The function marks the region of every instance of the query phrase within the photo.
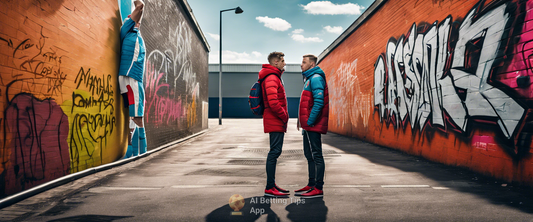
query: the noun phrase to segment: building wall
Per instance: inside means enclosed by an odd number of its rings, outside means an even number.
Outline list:
[[[146,92],[145,119],[148,147],[153,148],[200,131],[207,128],[207,124],[203,123],[203,119],[207,120],[207,116],[203,114],[203,109],[208,110],[208,52],[202,41],[195,32],[193,23],[183,14],[184,10],[177,0],[158,0],[148,2],[141,28],[146,45],[146,54],[147,58],[144,82]]]
[[[103,1],[58,0],[54,1],[18,0],[2,0],[0,4],[0,133],[0,197],[16,193],[66,175],[121,159],[124,155],[127,143],[127,117],[117,83],[117,76],[120,46],[119,33],[122,24],[121,14],[128,15],[132,8],[124,7],[122,13],[118,7],[128,0]],[[188,35],[190,41],[177,46],[191,49],[181,54],[181,58],[195,57],[198,62],[188,66],[198,74],[196,91],[177,91],[175,95],[184,95],[181,100],[184,112],[182,131],[196,132],[202,128],[202,104],[207,101],[207,53],[205,48],[199,47],[204,52],[191,53],[198,48],[197,35]],[[160,145],[154,141],[166,141],[182,138],[181,134],[162,134],[163,139],[150,132],[155,126],[151,118],[147,124],[149,148]],[[145,13],[145,25],[152,23],[152,13],[158,13],[149,5]],[[180,86],[189,86],[191,75],[184,75],[175,82]],[[162,47],[164,37],[152,37],[150,31],[144,31],[146,39],[160,38]],[[147,47],[150,53],[159,45],[151,40]],[[170,15],[183,22],[181,11]],[[177,6],[175,2],[159,0],[163,4]],[[190,29],[190,24],[185,24],[185,29]],[[175,41],[170,36],[168,42]],[[171,128],[164,124],[161,128]],[[200,92],[195,94],[185,92]]]
[[[375,10],[350,34],[328,54],[323,55],[319,64],[327,74],[330,93],[330,131],[363,139],[381,145],[397,149],[435,161],[455,166],[460,166],[501,179],[533,185],[533,161],[531,145],[532,135],[532,87],[528,78],[533,75],[533,71],[530,57],[533,51],[533,28],[530,24],[533,17],[533,1],[421,1],[413,0],[403,1],[375,1],[381,5]],[[516,82],[527,80],[523,85]]]

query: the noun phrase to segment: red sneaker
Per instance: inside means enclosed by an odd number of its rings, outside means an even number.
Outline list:
[[[301,194],[309,191],[315,187],[312,186],[305,186],[305,187],[298,190],[293,191],[295,192],[295,195]]]
[[[279,192],[284,193],[290,193],[290,191],[288,190],[283,189],[278,186],[275,184],[274,188],[276,188]]]
[[[312,198],[323,197],[323,191],[316,188],[313,188],[312,190],[306,193],[304,193],[298,196],[300,196],[300,198]]]
[[[277,197],[285,197],[289,195],[289,194],[286,193],[282,193],[278,191],[275,187],[272,188],[267,190],[266,188],[265,191],[264,196]]]

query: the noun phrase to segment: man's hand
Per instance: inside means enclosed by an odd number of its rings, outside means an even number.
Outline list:
[[[145,4],[143,0],[135,0],[134,3],[135,7],[141,6],[145,6],[143,5]]]
[[[135,1],[134,2],[135,8],[131,15],[131,19],[137,23],[141,23],[140,22],[142,18],[144,5],[145,5],[143,1],[141,0],[137,0]]]

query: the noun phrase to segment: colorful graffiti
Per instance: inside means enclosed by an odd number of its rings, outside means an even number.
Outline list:
[[[2,82],[6,81],[10,82],[3,86],[6,107],[2,107],[5,120],[2,124],[3,135],[2,154],[2,173],[4,181],[1,192],[6,193],[18,192],[59,177],[69,173],[69,162],[68,147],[66,139],[68,135],[69,122],[67,117],[54,98],[62,95],[66,75],[62,70],[62,56],[58,55],[57,50],[45,47],[48,37],[44,35],[41,27],[38,31],[39,35],[38,41],[31,38],[25,38],[19,42],[7,37],[1,39],[7,48],[3,53],[12,56],[12,62],[9,66],[12,75],[3,75]]]
[[[131,12],[132,0],[85,2],[74,0],[53,1],[48,4],[38,4],[31,0],[0,1],[0,40],[0,198],[22,191],[66,175],[121,159],[124,155],[127,147],[128,129],[127,113],[118,89],[117,80],[120,45],[119,31],[123,20]],[[166,7],[170,15],[178,18],[173,30],[164,36],[165,41],[152,41],[160,36],[158,32],[143,31],[147,40],[147,48],[154,52],[148,62],[146,84],[152,117],[148,124],[148,133],[154,133],[152,148],[181,138],[206,128],[202,123],[207,120],[199,105],[207,100],[207,59],[207,46],[198,36],[183,14],[189,12],[182,9],[178,2],[166,0],[150,1],[153,7]],[[149,8],[142,22],[150,25],[143,25],[141,29],[148,27],[157,30],[164,29],[154,17],[160,15]],[[84,16],[94,14],[94,8],[98,8],[98,16]],[[158,54],[156,48],[167,49]]]
[[[70,121],[72,123],[70,129],[69,141],[71,160],[71,170],[80,171],[80,163],[83,163],[81,169],[88,168],[87,164],[94,161],[94,158],[99,157],[99,162],[103,162],[103,151],[106,147],[109,138],[113,132],[117,122],[115,115],[115,103],[113,85],[114,78],[110,75],[103,75],[100,77],[91,73],[91,69],[86,70],[82,67],[79,71],[74,83],[76,84],[76,89],[72,94],[72,101],[70,113],[72,114]],[[88,90],[79,90],[81,87]],[[94,151],[100,151],[96,155]]]
[[[146,65],[144,83],[146,95],[145,118],[145,125],[148,139],[148,147],[156,147],[173,141],[170,137],[183,137],[207,128],[203,122],[207,119],[207,115],[203,115],[202,103],[207,102],[208,60],[207,48],[190,18],[175,9],[187,11],[181,1],[160,0],[156,3],[151,4],[146,9],[141,28],[146,45]]]
[[[118,34],[105,31],[115,29],[113,25],[119,26],[114,18],[118,5],[110,3],[96,3],[105,9],[100,18],[81,18],[68,8],[76,2],[70,1],[38,7],[27,0],[2,2],[0,7],[6,8],[12,20],[7,23],[3,20],[0,35],[0,56],[2,60],[0,67],[1,119],[0,124],[1,136],[0,196],[10,195],[75,172],[117,160],[123,155],[126,143],[123,127],[115,120],[115,114],[124,112],[117,104],[118,95],[114,89],[116,84],[115,75],[117,67],[115,61],[118,57],[114,49],[118,42],[115,38],[105,35],[96,36],[92,31],[118,36]],[[108,24],[89,30],[83,30],[73,26],[66,30],[59,31],[66,20],[76,23],[91,24]],[[62,13],[61,20],[53,14]],[[78,8],[79,12],[86,10],[84,6]],[[96,75],[93,73],[110,73]],[[85,47],[90,44],[96,47]]]
[[[198,120],[196,113],[196,104],[199,97],[199,85],[196,79],[196,74],[193,69],[192,62],[190,56],[192,48],[191,46],[192,32],[184,21],[179,23],[175,30],[170,32],[167,40],[172,44],[172,47],[163,52],[159,50],[153,50],[148,57],[148,67],[146,75],[146,89],[147,99],[146,114],[147,118],[146,122],[158,125],[166,125],[176,123],[186,118],[187,127],[194,125]],[[184,95],[180,86],[183,82],[185,89]]]
[[[151,63],[157,60],[152,52],[149,57],[147,64],[146,87],[146,101],[147,99],[146,108],[146,122],[160,125],[161,124],[166,124],[176,122],[185,116],[185,111],[182,105],[181,97],[171,90],[170,86],[171,85],[162,78],[167,76],[165,72],[160,72],[161,68],[157,69],[155,65]],[[156,55],[163,56],[161,53]],[[166,58],[166,56],[162,58]]]
[[[47,4],[38,4],[31,0],[0,1],[0,56],[0,198],[31,188],[66,175],[121,159],[126,151],[128,135],[127,113],[118,89],[117,80],[120,45],[119,31],[123,20],[131,12],[132,0],[85,2],[70,0],[52,1]],[[207,67],[207,45],[196,35],[195,26],[188,23],[186,13],[177,1],[156,0],[146,12],[143,26],[158,30],[164,29],[154,17],[161,14],[150,10],[165,7],[169,13],[164,16],[175,16],[174,30],[165,34],[165,41],[152,41],[160,37],[159,32],[142,31],[147,39],[147,49],[161,48],[164,56],[170,55],[167,69],[155,52],[146,69],[148,77],[145,83],[152,103],[151,109],[153,117],[147,125],[149,133],[156,134],[150,147],[156,147],[208,128],[201,122],[207,122],[207,115],[203,115],[200,105],[207,100]],[[98,8],[98,16],[84,16],[94,14],[94,8]],[[169,126],[173,121],[178,123]]]
[[[406,1],[401,4],[394,1],[386,1],[351,34],[323,58],[319,65],[325,70],[331,70],[328,83],[332,91],[330,119],[330,131],[358,137],[382,145],[398,149],[436,161],[452,165],[464,166],[476,171],[507,180],[533,184],[532,151],[533,132],[532,127],[533,89],[530,78],[533,74],[530,58],[533,53],[533,27],[528,25],[533,18],[533,1],[521,0],[510,1],[492,0],[471,2],[441,1],[436,4],[430,1]],[[334,87],[348,88],[345,93]],[[367,118],[366,108],[372,110]],[[390,14],[397,17],[391,21]]]
[[[526,111],[519,99],[514,99],[500,88],[492,84],[491,76],[495,75],[493,67],[497,57],[505,30],[512,17],[506,9],[510,3],[502,3],[487,10],[482,10],[483,0],[469,12],[462,22],[452,29],[452,20],[451,15],[443,21],[424,26],[422,32],[418,32],[414,24],[409,33],[399,39],[391,38],[387,45],[387,52],[376,60],[374,75],[374,103],[378,110],[381,117],[395,126],[404,125],[408,119],[412,129],[418,128],[422,131],[426,124],[445,129],[454,129],[462,133],[467,132],[468,123],[473,121],[496,122],[505,137],[510,139],[520,133],[519,126],[525,115]]]

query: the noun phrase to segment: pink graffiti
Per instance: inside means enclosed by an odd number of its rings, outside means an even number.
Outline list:
[[[533,80],[533,31],[532,33],[533,27],[530,21],[533,20],[533,2],[530,1],[526,3],[525,21],[517,26],[522,30],[520,35],[509,39],[516,42],[513,48],[512,57],[511,61],[507,63],[503,72],[495,76],[496,80],[506,85],[522,98],[528,100],[533,98],[533,87],[530,83],[527,87],[519,87],[516,81],[518,77],[528,76]]]
[[[472,142],[472,147],[476,149],[479,149],[487,151],[496,151],[497,147],[498,147],[497,143],[494,138],[495,137],[489,136],[478,135],[474,135],[473,134],[471,144]]]
[[[174,92],[170,90],[170,85],[161,79],[167,74],[163,73],[156,74],[155,66],[148,61],[147,63],[146,88],[146,99],[147,105],[145,109],[145,118],[147,123],[152,123],[156,125],[166,125],[170,123],[178,121],[185,116],[186,112],[184,106],[183,108],[181,98],[175,98]]]

